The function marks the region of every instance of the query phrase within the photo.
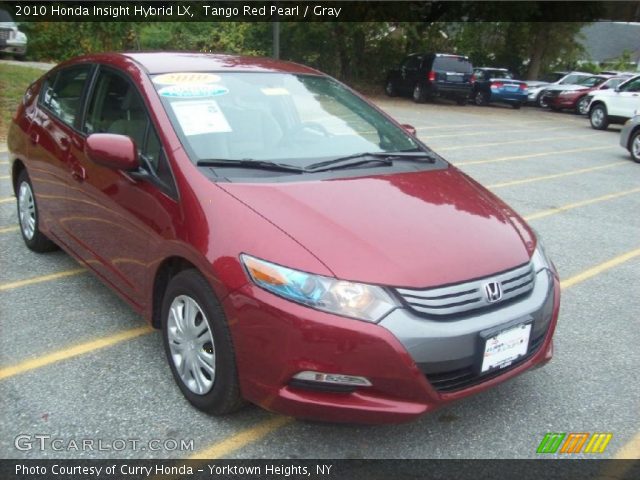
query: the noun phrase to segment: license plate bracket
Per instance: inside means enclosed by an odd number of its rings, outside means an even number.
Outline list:
[[[477,374],[484,375],[506,368],[526,356],[530,348],[531,335],[533,327],[533,319],[529,318],[521,318],[508,323],[480,332],[478,338],[478,349]]]

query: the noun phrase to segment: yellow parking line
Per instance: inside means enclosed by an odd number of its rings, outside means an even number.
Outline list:
[[[514,156],[501,157],[489,159],[454,163],[455,166],[468,165],[473,165],[491,163],[526,159],[554,155],[592,151],[611,149],[610,145],[606,146],[601,146],[581,148],[577,149],[561,150]]]
[[[43,282],[54,280],[75,275],[85,272],[87,271],[81,267],[77,269],[73,269],[52,274],[39,276],[23,280],[0,284],[0,291],[5,291]]]
[[[629,164],[629,161],[620,161],[603,165],[581,169],[564,172],[561,173],[527,178],[505,182],[489,185],[486,187],[492,189],[523,184],[569,176],[582,174],[625,164]]]
[[[633,189],[606,195],[586,200],[565,205],[555,208],[538,212],[524,217],[524,219],[528,221],[545,217],[570,210],[584,206],[609,200],[632,194],[640,192],[640,188]]]
[[[0,204],[3,203],[9,203],[15,201],[15,197],[3,197],[5,198],[0,198]]]
[[[151,327],[146,325],[142,327],[132,329],[102,338],[59,350],[52,353],[18,363],[14,365],[0,368],[0,380],[4,379],[71,358],[114,345],[123,341],[131,339],[150,333],[154,331]]]
[[[479,148],[493,146],[499,146],[516,144],[527,143],[547,142],[548,141],[562,140],[579,138],[592,137],[592,134],[585,135],[584,133],[580,135],[573,135],[554,137],[549,137],[530,139],[526,139],[509,141],[467,145],[455,146],[440,148],[436,148],[437,151],[447,151],[474,148]]]
[[[10,226],[8,227],[0,227],[0,234],[7,233],[19,230],[19,227],[17,226]]]
[[[0,176],[0,180],[5,180],[10,179],[10,176],[8,175],[4,176]]]
[[[638,248],[597,265],[567,279],[561,281],[561,288],[566,289],[583,282],[601,273],[624,263],[636,257],[640,256],[640,248]]]
[[[214,459],[227,457],[229,454],[250,444],[258,441],[270,433],[281,428],[289,423],[293,422],[293,418],[282,416],[276,416],[251,427],[234,434],[190,456],[189,459]]]

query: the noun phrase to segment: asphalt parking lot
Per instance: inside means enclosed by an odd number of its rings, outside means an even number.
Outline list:
[[[554,360],[544,368],[529,372],[490,391],[465,400],[408,424],[385,426],[338,425],[292,420],[250,406],[232,416],[213,418],[192,409],[175,385],[164,356],[160,333],[146,330],[142,320],[106,287],[62,252],[40,255],[27,251],[20,237],[7,168],[7,151],[0,152],[0,392],[3,407],[0,416],[0,458],[152,458],[202,456],[234,458],[536,458],[536,448],[546,432],[610,432],[614,435],[602,457],[640,458],[640,383],[637,376],[640,351],[640,168],[618,144],[619,130],[593,131],[585,118],[527,108],[457,106],[446,103],[418,105],[403,99],[379,99],[376,103],[402,123],[411,123],[428,145],[504,199],[541,234],[563,280],[563,297]],[[63,450],[17,449],[14,440],[20,435],[50,435]],[[91,451],[64,450],[70,440],[101,439],[111,450]],[[120,448],[122,439],[139,441],[140,449]],[[151,450],[149,440],[160,440],[160,450]],[[181,452],[179,441],[193,444]]]

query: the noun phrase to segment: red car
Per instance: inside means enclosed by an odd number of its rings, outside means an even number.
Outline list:
[[[556,85],[548,88],[542,93],[544,100],[551,109],[555,111],[559,111],[565,109],[573,110],[576,114],[587,115],[590,98],[587,96],[594,91],[613,89],[625,81],[629,79],[629,76],[619,76],[613,77],[606,75],[594,75],[583,79],[574,85]]]
[[[493,386],[551,360],[560,299],[558,275],[529,226],[502,201],[430,150],[404,127],[338,81],[305,66],[268,59],[200,54],[137,53],[84,56],[62,63],[29,87],[9,131],[11,170],[22,235],[27,246],[38,253],[60,246],[104,281],[163,334],[168,361],[179,388],[195,407],[218,415],[234,411],[247,401],[286,415],[334,421],[379,423],[405,421]]]

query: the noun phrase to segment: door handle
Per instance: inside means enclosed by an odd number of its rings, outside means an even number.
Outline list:
[[[62,148],[66,150],[67,149],[69,148],[70,144],[69,139],[66,137],[60,137],[59,142]]]
[[[86,172],[85,168],[80,165],[81,164],[74,163],[71,168],[71,174],[74,179],[80,182],[84,181],[86,178]]]

